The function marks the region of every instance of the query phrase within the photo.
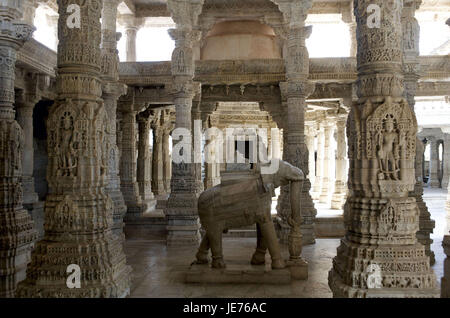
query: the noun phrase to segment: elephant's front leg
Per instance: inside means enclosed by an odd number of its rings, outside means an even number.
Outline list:
[[[214,226],[214,227],[208,229],[207,233],[209,242],[211,248],[212,256],[212,267],[215,268],[225,268],[225,264],[223,259],[222,240],[222,228]]]
[[[257,246],[255,251],[252,257],[251,262],[252,265],[264,265],[265,263],[265,255],[267,250],[267,246],[262,235],[260,226],[257,222],[256,226],[257,232]]]
[[[281,256],[280,248],[278,242],[275,230],[273,223],[270,217],[260,224],[261,229],[261,233],[263,237],[263,240],[267,246],[272,259],[272,269],[280,269],[285,268],[285,263]]]
[[[208,254],[210,247],[210,245],[208,235],[206,232],[202,240],[197,253],[196,256],[196,263],[199,264],[208,264],[209,260],[208,259]]]

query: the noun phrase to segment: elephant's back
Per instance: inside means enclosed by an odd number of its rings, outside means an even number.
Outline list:
[[[242,215],[242,212],[261,209],[268,203],[264,201],[271,201],[271,194],[266,191],[262,183],[262,179],[252,179],[236,183],[226,184],[220,184],[205,191],[200,195],[198,203],[198,210],[200,217],[207,217],[212,214],[216,220],[220,219],[221,213],[225,218],[229,218],[232,214]]]

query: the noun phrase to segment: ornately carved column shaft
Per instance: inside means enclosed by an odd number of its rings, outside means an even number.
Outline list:
[[[196,157],[194,153],[194,142],[192,116],[192,109],[193,99],[200,86],[193,82],[195,67],[193,47],[200,39],[201,33],[192,29],[202,9],[202,2],[192,3],[185,1],[169,1],[168,6],[172,13],[178,28],[169,30],[171,36],[175,41],[175,48],[172,55],[173,97],[176,112],[175,137],[173,134],[171,192],[167,204],[166,213],[168,220],[168,230],[167,245],[197,245],[200,240],[199,230],[200,226],[197,208],[198,196],[203,188],[201,181],[196,175]],[[186,135],[180,138],[179,134]],[[191,142],[187,142],[190,138]]]
[[[324,154],[325,136],[323,127],[322,127],[319,122],[317,136],[317,154],[316,175],[315,180],[313,188],[313,198],[315,199],[319,199],[320,194],[322,190],[323,168],[324,162]]]
[[[137,154],[136,143],[137,143],[136,136],[136,111],[122,111],[122,118],[121,126],[122,132],[122,144],[120,165],[121,189],[127,208],[126,218],[130,217],[131,218],[140,216],[142,212],[142,199],[140,195],[139,186],[137,182],[137,159],[136,152]]]
[[[153,190],[156,195],[162,195],[166,194],[164,183],[164,174],[163,151],[163,130],[159,121],[153,125],[153,150],[152,157],[153,155],[152,164],[153,165],[152,172],[152,186]]]
[[[333,135],[333,127],[334,123],[330,122],[326,122],[324,126],[324,137],[325,135],[324,144],[323,170],[322,179],[322,186],[321,193],[319,198],[319,202],[324,203],[328,203],[329,201],[330,190],[332,182],[331,172],[332,154],[331,140]]]
[[[316,171],[315,166],[315,135],[313,126],[307,126],[306,133],[306,142],[308,150],[309,157],[308,160],[308,164],[309,170],[308,179],[310,180],[311,184],[314,184],[315,180],[315,175]]]
[[[345,135],[346,117],[339,117],[336,126],[338,131],[336,132],[337,138],[336,165],[336,176],[335,187],[334,192],[332,197],[331,206],[332,209],[342,209],[345,199],[347,191],[346,186],[346,173],[347,175],[346,159],[347,143],[346,145]]]
[[[287,47],[286,65],[287,83],[281,84],[281,88],[287,99],[287,127],[284,151],[288,162],[301,169],[306,177],[308,174],[308,149],[305,142],[305,134],[304,130],[306,105],[305,100],[314,91],[314,85],[308,81],[309,71],[309,54],[304,41],[311,35],[312,27],[305,27],[305,22],[308,11],[312,5],[312,1],[294,1],[290,4],[289,13],[290,18],[289,25],[289,33]],[[311,185],[310,180],[306,178],[301,187],[301,220],[300,231],[303,237],[302,244],[313,244],[315,240],[314,221],[315,223],[316,210],[309,192]],[[286,186],[282,191],[280,207],[284,210],[281,215],[291,215],[290,200],[289,190]],[[299,230],[292,227],[290,230],[290,235]]]
[[[151,183],[151,171],[152,167],[149,135],[151,127],[151,118],[149,118],[149,114],[140,114],[138,119],[139,131],[138,160],[137,158],[137,181],[139,185],[140,194],[143,201],[153,200],[154,196],[152,192]]]
[[[119,60],[117,48],[117,42],[120,38],[116,32],[117,12],[117,7],[121,0],[103,1],[102,16],[102,31],[101,52],[103,88],[102,96],[110,121],[111,128],[110,135],[110,147],[108,166],[108,180],[106,190],[111,197],[114,203],[113,224],[113,233],[123,236],[123,219],[126,213],[127,209],[120,187],[119,167],[120,157],[117,139],[117,104],[118,98],[126,93],[126,86],[122,84],[118,83],[118,66]]]
[[[23,100],[17,100],[16,103],[17,121],[22,128],[24,137],[24,143],[22,153],[22,185],[24,193],[23,200],[23,204],[32,204],[38,202],[38,196],[35,190],[33,174],[34,162],[33,135],[33,110],[36,103],[38,102],[38,98],[29,100],[26,96],[22,96]]]
[[[166,127],[163,131],[162,143],[162,147],[163,169],[163,180],[165,193],[170,193],[170,185],[172,174],[171,169],[172,163],[170,151],[169,147],[170,139],[170,127]]]
[[[414,188],[417,123],[415,116],[404,96],[402,31],[401,17],[403,6],[403,0],[354,0],[357,29],[358,51],[357,55],[358,69],[357,91],[358,101],[354,103],[349,116],[347,131],[349,146],[350,172],[349,177],[349,196],[346,201],[344,217],[346,233],[337,251],[337,255],[333,260],[333,267],[329,274],[329,285],[335,297],[435,297],[440,294],[436,286],[436,278],[431,268],[424,246],[417,241],[416,233],[419,228],[419,211],[415,198],[408,195]],[[368,9],[369,5],[379,10],[380,21],[374,20]]]
[[[18,21],[22,14],[21,7],[18,1],[2,1],[0,8],[0,189],[0,297],[14,297],[17,283],[24,279],[27,264],[30,260],[30,251],[37,236],[31,217],[22,205],[23,191],[21,182],[22,172],[22,153],[24,146],[24,137],[23,132],[18,122],[14,120],[15,112],[13,106],[15,96],[14,92],[16,53],[30,37],[33,31],[31,26]]]
[[[27,279],[18,286],[18,296],[25,297],[124,297],[129,293],[131,268],[127,266],[121,238],[112,233],[114,203],[105,190],[108,174],[108,164],[110,125],[108,116],[101,98],[102,93],[101,70],[100,66],[101,56],[100,48],[101,32],[100,18],[102,7],[102,0],[58,0],[59,14],[59,37],[57,83],[57,97],[49,115],[47,126],[49,159],[47,177],[49,188],[45,208],[45,235],[43,240],[37,243],[32,255],[32,261],[27,270]],[[67,288],[67,272],[73,264],[78,265],[81,272],[81,288]],[[72,24],[71,11],[67,7],[76,5],[80,10],[80,25]]]
[[[440,188],[439,174],[440,170],[439,148],[439,144],[437,139],[431,139],[430,146],[431,153],[430,154],[430,179],[429,183],[431,188]]]

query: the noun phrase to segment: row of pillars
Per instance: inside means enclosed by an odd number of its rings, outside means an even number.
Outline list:
[[[307,125],[306,134],[306,138],[309,154],[309,173],[308,177],[312,185],[312,198],[322,203],[329,203],[331,198],[331,208],[341,210],[345,201],[347,191],[346,184],[347,173],[346,142],[345,130],[347,115],[340,115],[335,120],[329,119],[320,121],[315,125]],[[331,147],[333,136],[336,136],[336,151]],[[333,165],[335,168],[335,176],[331,175]],[[317,152],[317,159],[314,157]]]

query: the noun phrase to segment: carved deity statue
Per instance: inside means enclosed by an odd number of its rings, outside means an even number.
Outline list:
[[[72,169],[76,167],[76,162],[73,135],[74,128],[73,121],[73,117],[69,113],[65,113],[61,119],[60,135],[59,158],[59,173],[63,176],[72,176]]]
[[[399,173],[400,169],[399,165],[400,149],[400,144],[401,144],[399,135],[396,129],[396,124],[394,119],[392,115],[387,115],[383,123],[383,130],[379,132],[378,137],[378,152],[379,166],[381,171],[380,175],[380,179],[393,180],[399,180]]]

